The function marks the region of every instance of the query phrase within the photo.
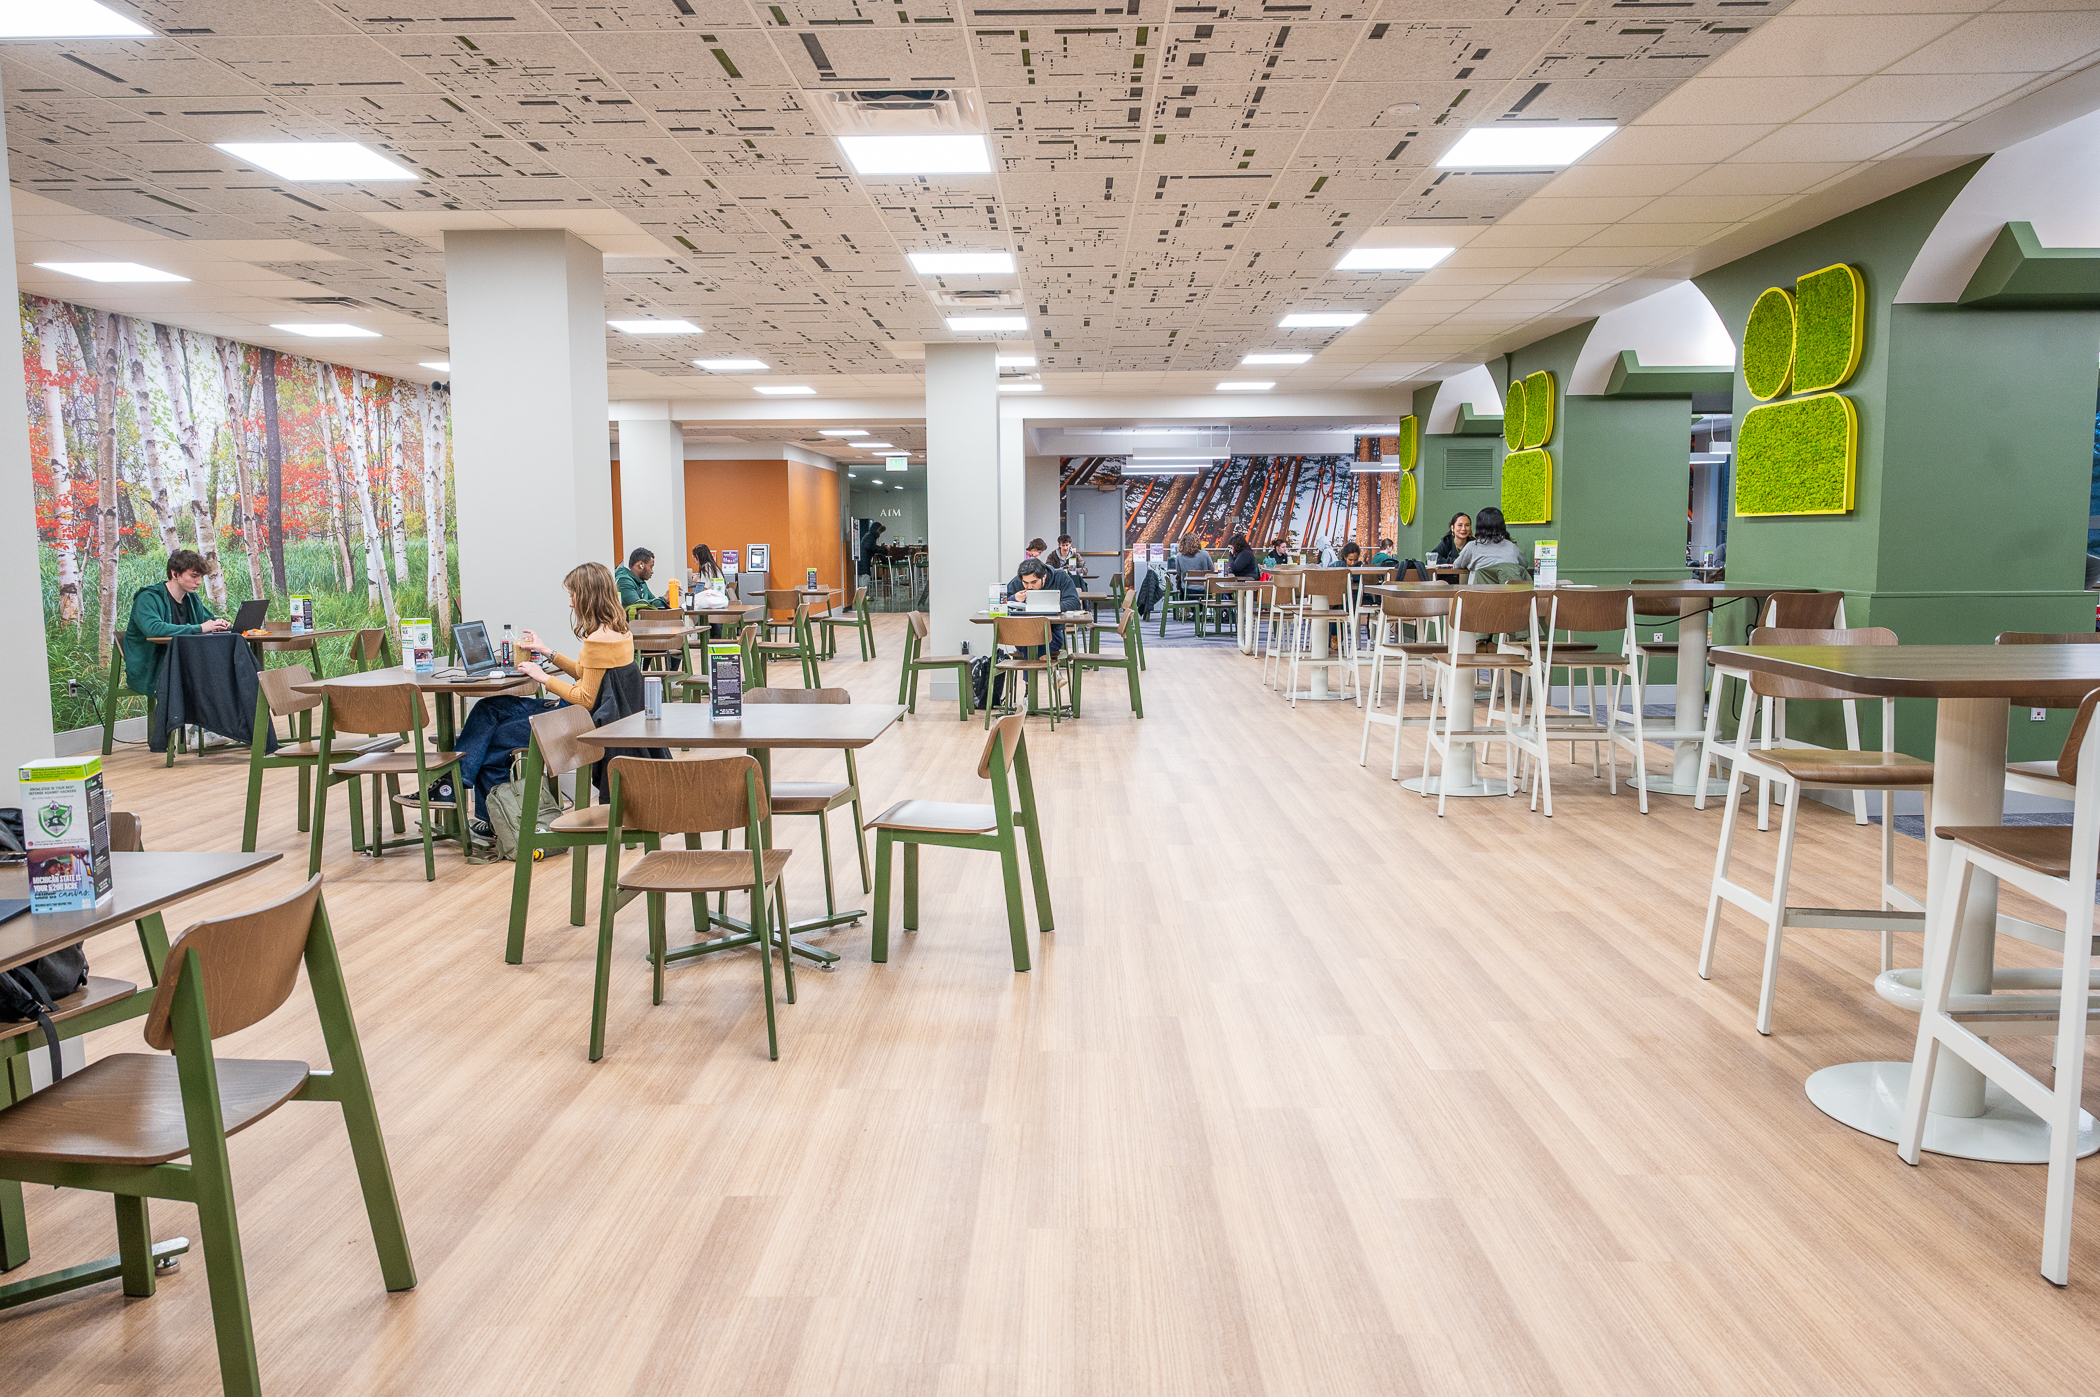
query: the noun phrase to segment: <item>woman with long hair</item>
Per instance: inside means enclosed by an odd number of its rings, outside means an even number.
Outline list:
[[[537,661],[522,663],[518,668],[565,702],[588,709],[595,706],[604,672],[633,663],[634,643],[612,574],[601,562],[587,562],[571,570],[563,580],[569,595],[573,632],[582,643],[575,659],[555,653],[529,628],[521,633],[523,646]],[[550,666],[576,681],[572,684],[553,677],[544,666]]]
[[[1508,533],[1503,512],[1498,508],[1490,506],[1480,510],[1474,524],[1474,537],[1459,554],[1454,565],[1466,570],[1469,580],[1477,570],[1500,563],[1523,565],[1516,545]]]
[[[720,581],[724,579],[724,575],[709,546],[703,543],[694,545],[692,552],[694,563],[694,580],[697,588],[704,588],[711,581]]]
[[[1445,534],[1430,554],[1429,562],[1448,566],[1453,564],[1472,536],[1472,519],[1466,512],[1460,511],[1452,516]]]

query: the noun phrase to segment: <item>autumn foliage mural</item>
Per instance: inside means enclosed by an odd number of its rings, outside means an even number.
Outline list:
[[[403,615],[450,624],[457,585],[448,401],[441,390],[102,311],[26,295],[20,305],[54,714],[60,730],[94,724],[112,647],[138,588],[163,581],[169,552],[191,547],[216,564],[205,598],[222,617],[242,600],[270,597],[272,619],[286,618],[285,596],[311,595],[318,629],[384,626],[393,635]],[[333,672],[343,643],[323,641]]]

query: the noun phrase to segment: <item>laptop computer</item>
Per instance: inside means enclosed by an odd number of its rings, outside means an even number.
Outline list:
[[[474,680],[525,677],[522,671],[503,665],[491,646],[484,621],[460,622],[452,628],[453,645],[460,664],[442,673],[441,677],[470,679]]]
[[[243,633],[249,630],[261,628],[264,624],[269,609],[269,600],[265,598],[245,601],[240,604],[232,621],[232,629],[237,633]]]
[[[1024,590],[1016,594],[1014,600],[1020,603],[1019,611],[1026,615],[1062,615],[1063,609],[1060,591],[1051,587],[1033,590]]]

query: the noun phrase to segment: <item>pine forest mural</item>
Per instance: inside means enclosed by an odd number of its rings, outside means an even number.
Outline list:
[[[457,575],[448,400],[441,390],[133,318],[24,294],[20,307],[55,725],[61,730],[96,724],[113,641],[128,621],[131,598],[143,586],[164,581],[167,555],[191,547],[215,565],[203,596],[216,614],[228,617],[241,600],[270,597],[272,620],[286,619],[288,595],[313,596],[317,629],[385,627],[392,636],[401,617],[433,617],[442,631],[452,618]],[[322,641],[331,672],[341,663],[343,641]]]
[[[1218,548],[1234,533],[1243,532],[1260,548],[1285,535],[1306,547],[1357,541],[1368,554],[1379,539],[1398,535],[1398,474],[1359,472],[1353,457],[1338,455],[1238,455],[1191,474],[1124,474],[1124,456],[1064,457],[1061,472],[1064,490],[1121,488],[1124,501],[1124,546],[1173,545],[1189,533],[1205,548]]]

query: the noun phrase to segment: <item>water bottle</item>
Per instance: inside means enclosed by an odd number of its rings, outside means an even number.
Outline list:
[[[501,663],[507,667],[513,664],[513,650],[512,627],[510,623],[503,625],[501,647]]]
[[[661,677],[656,675],[650,675],[644,677],[645,711],[646,720],[654,722],[662,719],[663,683]]]

